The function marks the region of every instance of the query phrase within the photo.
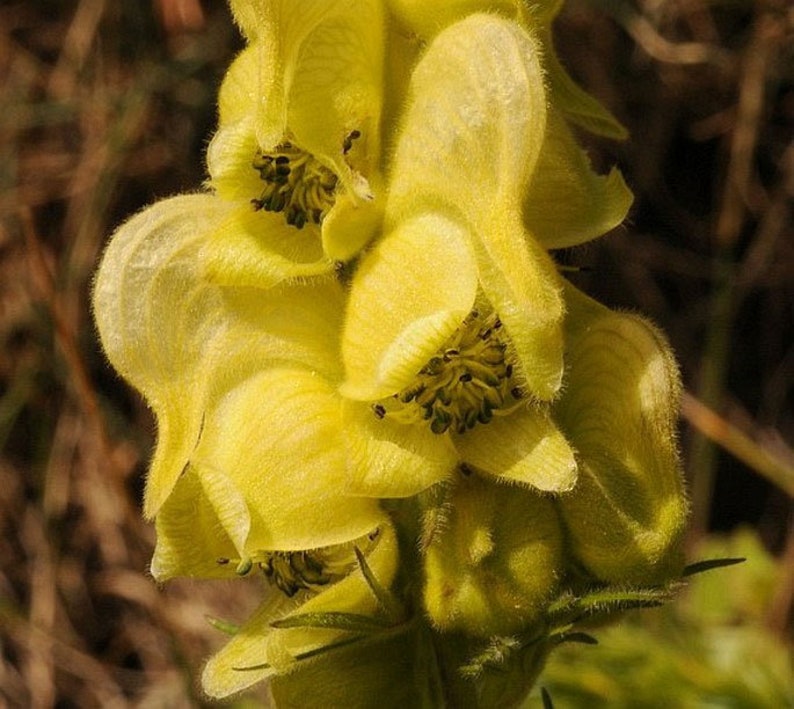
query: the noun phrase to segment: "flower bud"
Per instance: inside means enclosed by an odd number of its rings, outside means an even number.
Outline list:
[[[678,573],[682,562],[680,544],[688,511],[677,451],[675,426],[680,385],[675,360],[662,334],[642,317],[611,312],[569,287],[566,294],[569,306],[567,363],[569,367],[566,392],[557,405],[557,420],[578,453],[580,473],[576,488],[558,500],[574,555],[589,572],[602,581],[645,585],[665,582]]]
[[[426,514],[426,543],[424,605],[433,625],[443,631],[460,631],[480,637],[515,633],[536,621],[557,588],[562,558],[562,537],[560,524],[552,500],[517,486],[499,484],[472,475],[461,478],[442,503]]]

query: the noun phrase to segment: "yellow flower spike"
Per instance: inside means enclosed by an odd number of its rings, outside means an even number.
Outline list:
[[[387,231],[408,218],[434,211],[460,223],[476,259],[481,289],[509,331],[526,388],[531,395],[547,401],[556,395],[562,378],[562,327],[563,305],[557,271],[543,248],[527,234],[521,222],[522,200],[542,149],[546,118],[546,98],[538,43],[514,22],[489,15],[473,15],[447,28],[434,39],[413,73],[408,105],[394,158],[386,218]],[[410,272],[413,263],[406,261],[405,268]]]
[[[575,556],[595,578],[613,583],[642,584],[663,583],[679,574],[682,563],[681,542],[688,510],[676,444],[676,420],[680,386],[677,367],[666,340],[659,331],[640,316],[611,312],[569,286],[566,291],[569,306],[566,392],[555,407],[555,417],[576,448],[580,472],[575,490],[557,499]]]
[[[219,98],[220,124],[207,156],[212,185],[224,196],[252,202],[258,210],[280,213],[287,223],[298,230],[321,231],[321,244],[329,259],[345,261],[353,257],[378,230],[382,212],[379,174],[381,145],[380,132],[383,92],[385,20],[380,0],[309,0],[298,7],[284,0],[232,5],[245,33],[255,40],[230,67]]]
[[[275,628],[271,626],[274,621],[310,613],[350,613],[362,616],[377,616],[383,612],[360,568],[355,568],[346,577],[300,604],[292,603],[287,605],[277,596],[267,600],[243,626],[231,641],[209,660],[202,675],[202,687],[209,696],[216,698],[227,697],[277,673],[289,672],[301,656],[319,652],[326,647],[350,638],[351,632],[337,629],[309,627]],[[391,584],[398,566],[398,552],[394,529],[385,522],[380,528],[370,551],[366,556],[366,562],[380,585],[387,589]],[[324,661],[321,654],[312,661]]]
[[[444,499],[437,530],[431,530],[424,566],[426,579],[423,597],[425,608],[433,625],[443,632],[460,631],[479,637],[511,634],[522,631],[541,618],[547,604],[556,592],[564,564],[562,530],[552,500],[522,489],[485,480],[473,475],[460,479]]]

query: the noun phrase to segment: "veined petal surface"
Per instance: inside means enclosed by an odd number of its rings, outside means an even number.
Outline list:
[[[568,322],[568,373],[565,394],[555,406],[557,420],[578,452],[580,475],[575,489],[557,500],[570,535],[573,551],[589,571],[604,581],[631,583],[663,583],[680,571],[680,543],[686,522],[687,506],[676,444],[676,423],[680,385],[676,364],[666,340],[656,328],[639,316],[612,312],[570,287],[566,291],[571,312]]]
[[[176,197],[157,203],[130,219],[114,234],[104,254],[96,279],[93,296],[94,313],[102,344],[111,363],[145,398],[154,411],[158,424],[158,441],[147,482],[145,513],[153,516],[169,494],[196,444],[209,394],[206,382],[215,361],[204,357],[205,344],[218,337],[226,325],[218,291],[200,279],[198,254],[208,231],[229,215],[229,207],[222,200],[207,194]]]
[[[374,156],[379,152],[377,127],[379,123],[383,89],[383,55],[385,24],[381,0],[304,0],[299,5],[289,0],[258,0],[252,3],[232,2],[232,8],[246,35],[254,39],[251,51],[258,53],[256,138],[260,146],[268,150],[283,140],[288,131],[302,148],[333,164],[344,183],[349,176],[343,161],[341,146],[346,136],[355,128],[367,134],[368,148]]]
[[[250,531],[245,542],[245,552],[250,556],[261,550],[301,550],[341,543],[368,533],[384,520],[376,500],[346,495],[347,465],[338,397],[330,384],[312,372],[300,369],[272,368],[247,378],[219,400],[215,409],[208,411],[199,443],[191,459],[191,466],[220,471],[229,478],[246,501],[250,518]]]
[[[370,405],[361,402],[347,401],[343,404],[343,416],[349,468],[348,493],[358,495],[380,498],[410,497],[449,477],[459,462],[458,454],[449,438],[432,433],[428,426],[406,425],[386,419],[380,420],[374,414]]]
[[[453,440],[462,460],[480,470],[508,481],[532,487],[538,490],[552,492],[566,492],[572,489],[577,479],[577,467],[573,451],[563,435],[556,427],[547,412],[528,406],[522,406],[506,416],[496,416],[487,425],[477,426],[462,434],[452,434]]]

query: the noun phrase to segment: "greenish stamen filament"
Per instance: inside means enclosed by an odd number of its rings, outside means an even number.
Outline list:
[[[402,423],[412,424],[422,421],[428,422],[432,433],[441,434],[449,430],[461,434],[479,424],[489,423],[495,415],[506,415],[522,403],[523,393],[514,380],[513,367],[507,356],[507,338],[503,331],[501,322],[495,313],[485,316],[474,310],[438,354],[431,358],[418,374],[414,383],[396,394],[391,399],[375,404],[372,409],[378,418],[390,417]]]
[[[284,213],[287,223],[300,229],[307,223],[320,224],[327,213],[334,206],[338,177],[332,171],[310,154],[285,141],[270,152],[257,151],[253,164],[266,186],[260,196],[251,201],[256,210]]]
[[[316,549],[292,551],[263,551],[241,560],[236,560],[236,573],[245,577],[256,565],[260,568],[269,581],[288,597],[292,597],[300,591],[318,592],[325,586],[333,583],[348,575],[357,565],[355,550],[356,545],[366,555],[372,550],[379,536],[380,531],[376,530],[368,536],[353,542]],[[217,559],[216,563],[223,565],[231,564],[232,560],[224,557]]]

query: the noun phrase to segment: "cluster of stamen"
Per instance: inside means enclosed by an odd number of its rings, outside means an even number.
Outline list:
[[[354,549],[356,544],[365,555],[370,552],[379,535],[380,531],[376,530],[361,541],[310,550],[286,551],[266,551],[238,562],[236,569],[238,575],[245,576],[257,565],[267,579],[289,598],[303,590],[317,593],[326,585],[336,582],[350,573],[355,567],[357,562]],[[224,557],[216,560],[219,565],[231,564],[232,560]]]
[[[266,186],[260,196],[251,200],[256,210],[284,213],[287,223],[299,229],[308,223],[320,224],[334,204],[339,180],[336,174],[312,155],[288,141],[284,141],[271,151],[265,152],[258,150],[252,164]],[[362,133],[358,130],[353,130],[342,141],[342,153],[346,156]]]
[[[289,142],[284,142],[268,153],[257,151],[253,164],[265,186],[261,196],[252,200],[255,209],[273,212],[283,212],[288,224],[300,229],[307,223],[320,224],[327,213],[334,205],[336,188],[338,181],[337,175],[310,154],[296,147]]]
[[[414,382],[389,400],[375,404],[372,411],[380,418],[388,416],[405,423],[428,422],[432,433],[441,434],[449,430],[459,433],[472,429],[477,423],[488,424],[495,415],[503,415],[513,410],[523,398],[523,393],[513,379],[513,365],[508,361],[506,336],[503,331],[501,322],[496,314],[485,316],[474,310],[437,355],[431,358],[418,374]]]

